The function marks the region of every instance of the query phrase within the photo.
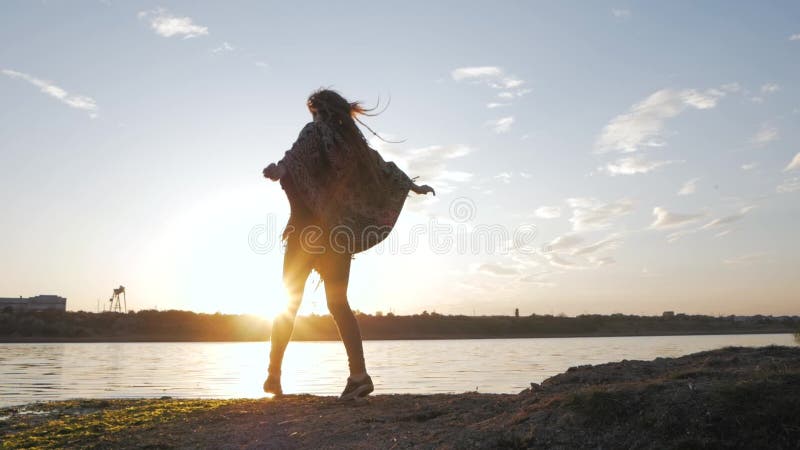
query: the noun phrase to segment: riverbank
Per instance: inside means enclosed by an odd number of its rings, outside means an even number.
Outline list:
[[[131,400],[83,400],[32,404],[24,407],[0,409],[0,439],[4,448],[44,447],[185,448],[318,448],[501,447],[572,448],[577,447],[634,448],[796,448],[800,440],[800,347],[729,348],[674,358],[659,358],[653,361],[629,361],[573,368],[515,395],[466,393],[455,395],[379,395],[357,404],[340,404],[335,398],[301,395],[269,400],[189,400],[167,399]]]

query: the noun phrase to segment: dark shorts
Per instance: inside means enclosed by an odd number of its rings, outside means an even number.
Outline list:
[[[284,259],[284,277],[287,282],[298,283],[304,283],[312,269],[317,271],[325,283],[347,283],[349,276],[352,255],[331,249],[327,242],[327,237],[321,229],[312,223],[293,223],[291,219],[284,234],[286,245]]]
[[[291,284],[300,283],[304,284],[311,270],[316,270],[326,284],[337,283],[342,283],[346,286],[349,276],[352,254],[335,250],[331,248],[329,235],[307,207],[302,202],[295,191],[290,177],[284,176],[281,180],[281,185],[286,192],[290,205],[291,211],[289,220],[283,234],[283,238],[286,244],[284,259],[284,281]]]

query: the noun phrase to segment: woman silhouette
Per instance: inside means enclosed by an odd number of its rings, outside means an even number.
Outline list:
[[[273,320],[269,371],[263,387],[265,392],[281,396],[281,363],[292,332],[297,311],[301,302],[306,281],[312,269],[318,272],[324,284],[328,308],[336,323],[347,352],[350,374],[340,399],[347,400],[368,395],[375,389],[365,367],[360,329],[348,303],[347,290],[352,256],[377,244],[387,236],[395,224],[409,191],[419,194],[435,193],[431,187],[418,185],[393,163],[385,161],[368,143],[356,124],[359,115],[370,115],[359,102],[349,102],[333,90],[318,90],[308,98],[307,106],[314,120],[304,127],[296,141],[280,162],[271,164],[262,171],[266,178],[280,181],[290,203],[290,218],[283,234],[286,244],[283,269],[283,279],[289,298],[287,310]]]

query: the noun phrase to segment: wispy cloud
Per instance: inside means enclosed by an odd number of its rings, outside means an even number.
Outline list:
[[[501,118],[492,120],[486,122],[487,125],[491,127],[494,132],[500,134],[508,132],[511,128],[514,122],[514,118],[515,117],[511,116]]]
[[[519,89],[515,91],[504,91],[497,93],[497,97],[504,100],[511,100],[515,98],[521,97],[528,94],[532,92],[532,89]]]
[[[760,89],[762,93],[769,94],[775,93],[779,91],[780,90],[780,86],[778,84],[774,83],[768,83],[763,85],[762,85]]]
[[[569,233],[558,237],[543,246],[541,254],[550,265],[557,268],[572,270],[603,266],[616,262],[612,256],[597,254],[616,249],[624,242],[619,234],[612,234],[589,244],[585,244],[585,238],[577,234]]]
[[[672,233],[667,236],[668,242],[676,242],[682,238],[699,232],[706,231],[715,232],[714,237],[717,238],[723,237],[731,233],[735,229],[731,226],[743,218],[757,206],[754,205],[748,205],[743,207],[736,213],[714,219],[698,227],[679,230]],[[694,215],[694,219],[680,223],[680,226],[668,227],[661,228],[678,228],[690,222],[694,222],[698,219],[705,217],[705,214],[691,215],[686,215],[667,213],[673,216],[671,220],[679,223],[681,218],[690,219]]]
[[[503,74],[503,70],[496,66],[477,66],[473,67],[465,67],[454,69],[451,73],[452,78],[456,81],[469,80],[481,80],[502,78]]]
[[[800,191],[800,178],[795,177],[788,179],[784,180],[781,184],[776,187],[776,193],[790,193]]]
[[[705,214],[687,214],[671,212],[662,207],[655,207],[653,210],[653,214],[655,218],[649,228],[655,230],[672,229],[681,227],[701,219]]]
[[[534,215],[539,218],[546,219],[550,219],[559,218],[561,215],[561,208],[557,206],[541,206],[534,211]]]
[[[789,40],[792,41],[796,41],[800,40],[800,33],[796,34],[793,34],[789,36]]]
[[[719,99],[727,95],[724,89],[711,89],[704,91],[692,89],[677,90],[663,89],[652,94],[640,102],[632,106],[628,112],[612,119],[604,128],[594,144],[596,153],[619,152],[626,153],[635,152],[646,147],[660,147],[665,145],[662,135],[665,122],[681,113],[688,107],[701,110],[708,109],[715,107]]]
[[[557,253],[549,253],[544,255],[545,259],[549,262],[550,265],[559,269],[572,270],[585,269],[586,267]]]
[[[800,169],[800,153],[799,151],[784,169],[783,171],[786,172],[794,170]]]
[[[779,137],[779,133],[777,128],[769,124],[764,123],[766,124],[762,124],[757,133],[752,137],[751,142],[758,146],[763,146],[771,142],[776,141]]]
[[[682,185],[677,194],[684,196],[693,194],[696,192],[697,184],[700,178],[694,178],[687,181]]]
[[[528,88],[523,88],[525,81],[515,76],[507,74],[504,69],[497,66],[474,66],[472,67],[463,67],[452,70],[451,75],[452,79],[457,82],[466,82],[485,85],[493,89],[502,90],[497,94],[497,98],[507,103],[511,100],[528,94],[533,91]],[[497,107],[505,103],[494,102],[489,104]]]
[[[572,210],[572,217],[568,220],[572,223],[574,231],[581,231],[602,229],[611,226],[614,220],[618,218],[626,215],[633,211],[633,202],[628,199],[623,199],[612,202],[605,203],[593,198],[570,198],[566,200],[568,205]]]
[[[585,240],[581,235],[571,233],[563,235],[557,237],[543,246],[543,252],[548,253],[570,253],[581,244],[585,242]]]
[[[141,19],[147,19],[155,33],[161,36],[166,37],[181,36],[185,39],[193,38],[199,36],[208,35],[208,28],[194,23],[190,17],[182,17],[174,16],[165,9],[161,8],[157,8],[152,10],[139,12],[137,16]]]
[[[49,81],[43,80],[25,73],[7,69],[1,69],[3,74],[13,79],[21,79],[39,88],[44,93],[75,109],[83,110],[88,112],[89,117],[93,118],[97,117],[98,106],[93,98],[82,95],[74,95],[62,88]]]
[[[723,259],[723,263],[729,265],[750,265],[756,263],[763,262],[768,255],[769,257],[769,253],[763,252],[759,253],[754,253],[736,256]]]
[[[577,256],[594,254],[606,250],[610,250],[618,248],[622,243],[622,237],[616,234],[613,234],[600,240],[576,249],[572,253],[572,255]]]
[[[737,213],[714,219],[702,226],[701,229],[704,230],[718,228],[726,226],[731,224],[740,220],[751,211],[756,207],[753,205],[749,205],[740,209]]]
[[[452,161],[470,154],[472,149],[464,145],[435,145],[426,147],[409,149],[401,149],[396,145],[389,145],[375,138],[370,141],[370,145],[377,150],[388,160],[393,160],[412,177],[419,176],[419,182],[433,186],[437,193],[445,194],[453,191],[456,185],[470,180],[473,175],[467,172],[452,170],[449,166]]]
[[[520,270],[515,267],[501,264],[497,263],[485,263],[480,265],[477,269],[478,272],[492,276],[505,277],[520,275]]]
[[[499,180],[505,184],[509,184],[510,183],[513,176],[511,173],[507,172],[501,172],[493,177],[494,179],[498,179]]]
[[[490,102],[491,103],[487,103],[486,107],[490,109],[498,108],[501,107],[510,106],[510,103],[506,103]]]
[[[230,44],[226,41],[217,47],[211,49],[211,53],[216,54],[220,53],[224,53],[233,51],[237,48]]]
[[[517,77],[507,75],[502,68],[495,66],[476,66],[474,67],[463,67],[455,69],[451,73],[451,77],[456,81],[466,81],[482,83],[496,89],[507,89],[518,88],[525,82]]]
[[[668,160],[652,161],[640,156],[621,158],[613,162],[607,163],[605,167],[599,168],[612,176],[621,175],[631,175],[648,173],[660,167],[671,164],[681,162],[676,160]]]
[[[745,171],[747,171],[755,169],[757,166],[758,168],[758,163],[756,162],[752,162],[750,163],[746,163],[741,165],[740,168]]]
[[[612,15],[617,18],[622,19],[629,19],[632,15],[631,11],[627,9],[612,9]]]

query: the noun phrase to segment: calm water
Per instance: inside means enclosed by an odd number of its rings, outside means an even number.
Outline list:
[[[211,398],[262,397],[261,386],[266,372],[268,352],[268,343],[50,343],[46,344],[0,344],[0,407],[38,401],[87,397],[97,398],[124,397],[204,397]],[[625,359],[649,360],[661,356],[675,356],[726,346],[795,345],[791,334],[751,335],[583,338],[410,341],[370,341],[364,343],[368,367],[376,385],[376,393],[439,393],[473,391],[500,393],[515,393],[575,365],[603,363]],[[341,342],[291,342],[284,363],[283,385],[285,393],[310,393],[322,395],[339,395],[348,374],[345,353]]]

